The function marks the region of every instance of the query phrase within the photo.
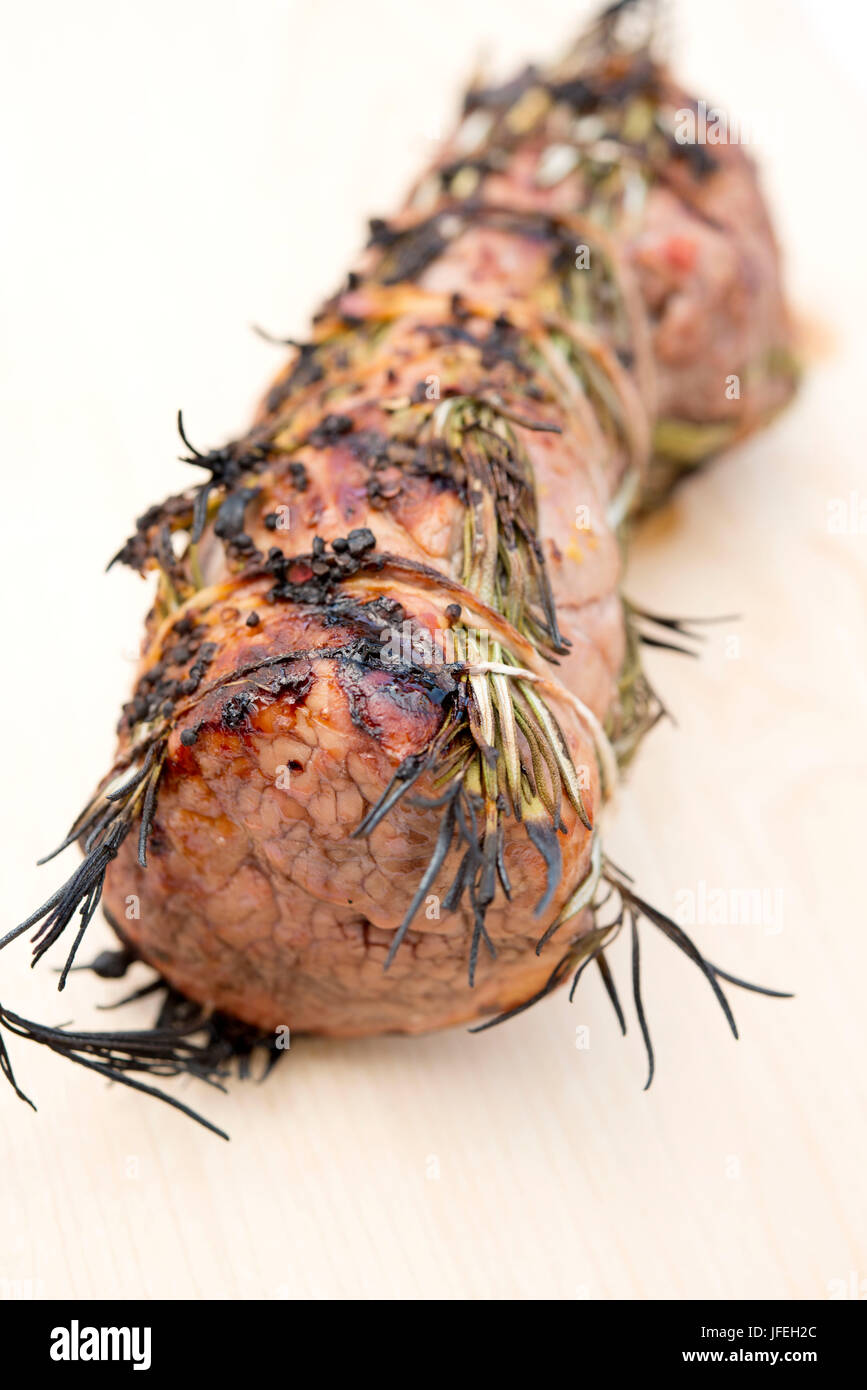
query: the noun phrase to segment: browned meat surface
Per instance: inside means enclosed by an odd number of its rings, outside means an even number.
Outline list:
[[[146,636],[136,692],[122,720],[118,767],[136,768],[156,727],[165,728],[145,869],[137,861],[137,833],[124,838],[106,876],[105,903],[128,942],[186,996],[259,1027],[349,1035],[433,1029],[513,1006],[540,990],[564,949],[591,925],[586,908],[568,919],[538,955],[535,946],[588,874],[604,789],[590,711],[607,729],[619,755],[642,728],[629,726],[618,526],[684,469],[760,424],[791,394],[787,325],[774,242],[752,164],[737,147],[717,147],[702,160],[670,138],[672,111],[688,101],[645,56],[594,47],[498,93],[471,95],[464,120],[393,222],[374,225],[371,247],[270,391],[247,438],[203,461],[215,481],[196,544],[177,559],[167,535],[193,525],[190,494],[144,519],[123,558],[164,573]],[[499,821],[501,882],[481,912],[469,891],[452,911],[448,891],[482,825],[456,836],[403,936],[400,930],[441,834],[447,756],[430,765],[372,829],[353,838],[396,775],[425,756],[472,681],[462,658],[383,660],[383,635],[397,631],[421,638],[482,631],[495,643],[495,657],[548,679],[535,687],[555,722],[550,743],[578,777],[583,805],[559,791],[558,872],[513,810],[504,754],[496,761],[494,802],[476,789],[466,805]],[[538,538],[560,636],[543,617],[544,585],[532,556]],[[536,771],[518,728],[524,790],[549,774]],[[491,742],[477,712],[466,717],[477,747]],[[496,487],[478,481],[491,456],[503,463]],[[508,522],[525,506],[535,537]]]
[[[483,965],[474,991],[467,986],[468,922],[464,913],[429,918],[423,908],[388,973],[383,970],[386,953],[428,860],[438,823],[433,814],[400,802],[369,837],[356,843],[347,837],[383,790],[402,756],[423,750],[439,722],[440,710],[421,687],[345,661],[316,659],[303,667],[304,685],[248,717],[241,728],[226,728],[222,693],[196,704],[183,726],[202,725],[198,741],[188,750],[174,734],[146,871],[137,866],[130,840],[109,879],[108,904],[122,922],[126,893],[141,895],[141,920],[123,923],[125,932],[181,991],[269,1030],[285,1023],[296,1030],[350,1035],[392,1030],[415,1031],[456,1021],[520,998],[542,984],[559,949],[556,940],[539,961],[533,953],[540,926],[532,911],[546,884],[541,858],[522,833],[510,837],[504,854],[512,886],[512,904],[499,899],[489,911],[488,928],[498,950],[498,961]],[[260,638],[268,651],[331,645],[345,635],[280,612]],[[563,886],[551,906],[556,908],[587,867],[588,837],[567,813]],[[575,760],[592,766],[592,749],[577,731],[569,738]],[[454,855],[442,870],[445,883],[458,866]]]

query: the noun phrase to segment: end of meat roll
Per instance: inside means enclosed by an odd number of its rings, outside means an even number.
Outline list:
[[[547,925],[589,869],[591,836],[568,801],[561,808],[561,831],[545,845],[548,863],[521,823],[505,819],[494,869],[501,881],[479,937],[471,896],[479,850],[474,799],[439,785],[435,768],[418,773],[443,722],[443,687],[405,666],[397,673],[360,648],[351,622],[329,628],[280,612],[257,640],[229,649],[242,670],[267,651],[269,666],[217,686],[225,672],[216,664],[209,674],[215,688],[193,704],[169,736],[144,869],[137,861],[134,841],[125,840],[107,878],[106,905],[131,946],[185,996],[271,1033],[280,1026],[340,1036],[433,1029],[510,1007],[539,989],[562,952],[558,939],[535,955],[541,930],[537,907],[545,901]],[[588,814],[593,816],[600,793],[592,746],[568,708],[560,717],[574,764],[594,769],[584,793]],[[394,787],[405,794],[365,833],[358,833]]]
[[[468,972],[477,920],[471,900],[479,834],[473,796],[449,802],[454,789],[438,784],[439,767],[424,767],[431,743],[440,733],[458,680],[450,619],[398,587],[322,616],[264,602],[261,584],[248,586],[200,616],[197,650],[216,648],[204,688],[173,726],[163,756],[158,796],[143,868],[133,838],[124,842],[106,880],[106,905],[129,945],[186,996],[270,1033],[281,1026],[341,1036],[432,1029],[510,1007],[539,988],[562,951],[555,939],[537,956],[540,902],[552,921],[589,868],[591,835],[567,799],[560,807],[561,829],[541,854],[525,824],[505,819],[495,865],[500,896],[488,909],[471,985]],[[557,713],[572,763],[587,770],[583,794],[587,818],[594,818],[600,790],[592,744],[568,706]],[[394,788],[404,794],[359,835]],[[160,678],[181,679],[184,671],[169,664]]]

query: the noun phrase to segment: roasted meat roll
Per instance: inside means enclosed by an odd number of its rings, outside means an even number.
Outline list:
[[[682,116],[697,104],[675,84],[647,38],[624,40],[618,4],[552,67],[529,67],[503,86],[471,89],[456,128],[393,219],[371,221],[369,245],[268,391],[247,434],[223,448],[199,451],[179,428],[203,482],[146,512],[116,559],[159,578],[134,689],[121,718],[116,762],[68,836],[84,845],[84,865],[19,931],[35,927],[39,955],[72,923],[73,955],[100,897],[127,950],[152,965],[179,996],[266,1035],[282,1028],[338,1036],[421,1031],[513,1013],[596,958],[610,984],[603,949],[642,905],[603,854],[599,814],[620,770],[661,711],[640,664],[640,643],[651,619],[621,600],[622,551],[630,521],[662,499],[679,476],[765,423],[791,396],[796,376],[775,240],[752,162],[740,146],[681,141]],[[621,914],[605,927],[596,912],[602,880],[619,894]],[[721,973],[698,958],[718,993]]]

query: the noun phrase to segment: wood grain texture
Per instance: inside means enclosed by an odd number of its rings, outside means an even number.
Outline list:
[[[657,1048],[658,1078],[647,1095],[637,1027],[622,1041],[599,984],[588,976],[571,1008],[564,994],[494,1033],[343,1043],[298,1040],[267,1086],[233,1084],[228,1098],[184,1083],[176,1090],[232,1132],[227,1146],[174,1115],[13,1041],[17,1078],[40,1105],[38,1117],[1,1091],[0,1296],[168,1298],[823,1298],[834,1280],[867,1280],[863,981],[867,972],[862,893],[867,665],[867,536],[864,198],[853,141],[866,112],[807,28],[770,0],[676,7],[672,24],[680,71],[709,99],[773,118],[774,138],[759,151],[788,258],[793,297],[821,327],[801,398],[773,429],[689,484],[640,533],[626,590],[649,607],[684,614],[740,613],[740,621],[713,629],[700,664],[654,653],[650,670],[678,722],[652,735],[609,818],[611,855],[663,909],[690,889],[763,890],[779,911],[757,926],[697,925],[694,935],[717,964],[798,994],[781,1003],[732,992],[743,1040],[734,1044],[702,978],[663,941],[645,934],[645,998]],[[73,11],[55,2],[15,13],[0,86],[13,136],[4,157],[14,216],[2,229],[7,285],[0,410],[8,469],[2,509],[7,658],[2,694],[6,742],[2,840],[5,930],[49,893],[54,871],[30,866],[56,840],[111,753],[113,724],[131,672],[145,590],[132,576],[100,575],[135,514],[183,479],[172,420],[179,403],[195,439],[214,443],[236,430],[277,359],[246,325],[296,334],[359,243],[365,215],[389,210],[439,130],[485,38],[504,63],[555,49],[577,23],[573,3],[441,0],[435,8],[371,3],[158,3],[144,9],[88,0]],[[51,1022],[101,1023],[95,1006],[123,990],[76,975],[61,998],[47,962],[31,975],[21,942],[0,956],[0,999],[14,1010]],[[840,535],[829,524],[835,498],[866,517]],[[616,947],[615,969],[627,980],[626,941]],[[576,1027],[589,1027],[590,1050],[576,1048]],[[123,1017],[149,1022],[144,1005]]]

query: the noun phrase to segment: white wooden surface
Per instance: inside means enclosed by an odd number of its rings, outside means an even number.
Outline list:
[[[500,1031],[350,1043],[300,1041],[267,1086],[233,1085],[230,1097],[180,1088],[233,1134],[226,1146],[175,1115],[14,1041],[17,1077],[40,1104],[37,1117],[1,1090],[0,1297],[644,1298],[823,1297],[867,1276],[864,1168],[864,828],[867,534],[828,530],[833,499],[867,508],[864,211],[857,145],[866,105],[796,6],[740,1],[675,6],[674,45],[681,69],[709,99],[775,119],[772,147],[759,149],[788,255],[793,296],[814,322],[816,357],[798,404],[772,431],[688,486],[644,531],[634,553],[628,592],[663,611],[743,614],[740,624],[716,632],[700,665],[659,655],[651,670],[680,724],[653,735],[610,821],[611,852],[663,908],[697,885],[782,893],[782,923],[694,929],[709,957],[747,976],[797,990],[789,1004],[736,995],[743,1040],[735,1045],[701,977],[662,940],[645,935],[646,998],[658,1054],[658,1080],[647,1095],[637,1028],[622,1042],[599,984],[589,977],[572,1008],[563,994]],[[5,791],[1,802],[5,930],[50,892],[58,870],[31,867],[60,834],[110,755],[113,724],[129,678],[145,593],[135,577],[100,572],[139,510],[184,482],[172,420],[179,403],[195,440],[215,443],[237,429],[278,358],[247,327],[298,333],[361,239],[364,217],[393,205],[483,47],[505,62],[557,50],[582,8],[564,0],[439,0],[438,5],[190,2],[129,6],[44,2],[8,10],[0,86],[5,109],[2,370]],[[95,1003],[121,991],[78,975],[61,999],[48,966],[30,974],[24,942],[0,956],[0,999],[40,1020],[96,1023]],[[576,1026],[590,1027],[590,1050],[576,1049]],[[625,941],[616,964],[626,988]]]

